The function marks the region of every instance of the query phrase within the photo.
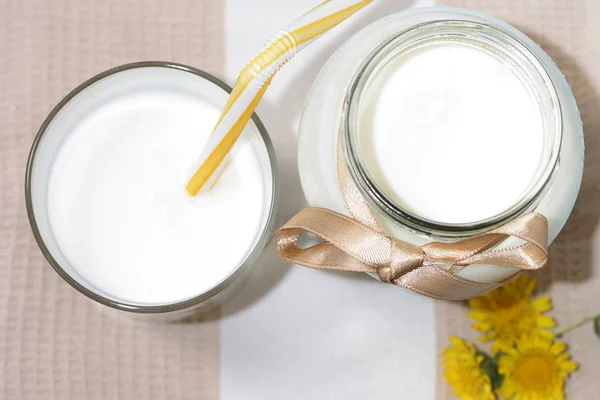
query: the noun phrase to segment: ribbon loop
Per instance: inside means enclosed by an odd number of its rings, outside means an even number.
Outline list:
[[[545,236],[548,221],[542,215],[534,213],[515,219],[512,223],[487,233],[453,243],[432,242],[420,248],[412,244],[389,237],[347,216],[320,208],[309,208],[301,211],[276,233],[277,251],[280,257],[292,263],[318,269],[376,273],[382,282],[395,284],[432,297],[456,300],[480,295],[505,283],[480,283],[461,278],[447,268],[448,264],[462,267],[473,264],[491,264],[512,267],[522,270],[533,270],[543,267],[547,261],[547,252]],[[323,241],[307,248],[301,248],[296,244],[301,233],[311,233]],[[493,247],[509,236],[515,236],[525,241],[523,245],[505,249],[497,249]]]

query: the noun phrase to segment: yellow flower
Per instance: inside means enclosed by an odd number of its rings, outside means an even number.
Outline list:
[[[542,314],[552,309],[552,303],[549,297],[530,298],[537,282],[534,278],[530,278],[525,274],[521,274],[516,280],[483,296],[469,301],[472,310],[469,314],[475,321],[473,328],[486,334],[478,340],[485,342],[493,340],[492,353],[496,354],[501,351],[506,351],[512,348],[516,340],[524,334],[535,332],[550,338],[553,334],[544,328],[554,327],[557,323],[550,317]]]
[[[569,354],[565,352],[566,347],[564,343],[559,341],[553,342],[552,338],[536,335],[527,335],[517,341],[516,347],[508,351],[500,357],[498,370],[504,377],[500,392],[504,398],[516,400],[564,400],[563,392],[564,380],[570,372],[576,370],[577,364],[571,360]]]
[[[463,400],[494,400],[495,398],[489,376],[482,372],[480,366],[485,356],[477,354],[472,344],[455,337],[449,337],[452,345],[443,351],[443,364],[445,367],[444,374],[449,384],[453,387],[455,396]]]

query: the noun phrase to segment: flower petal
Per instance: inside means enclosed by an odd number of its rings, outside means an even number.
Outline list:
[[[484,321],[488,320],[488,313],[480,311],[471,311],[467,313],[468,316],[478,321]]]
[[[552,354],[557,355],[564,352],[566,350],[566,346],[564,342],[556,341],[552,346],[550,350],[551,350]]]
[[[554,327],[556,326],[556,321],[551,317],[543,315],[539,315],[541,316],[538,316],[536,321],[538,326],[541,327],[545,328]]]
[[[532,301],[533,306],[535,307],[537,311],[541,312],[541,313],[549,311],[553,308],[551,298],[546,296],[542,296],[537,298]]]
[[[531,296],[531,295],[537,284],[537,280],[536,278],[532,278],[526,283],[526,287],[523,294],[527,297]],[[526,276],[528,275],[522,274]]]
[[[578,369],[578,365],[576,362],[572,361],[566,361],[561,364],[561,368],[563,371],[570,372],[575,371]]]
[[[488,322],[477,322],[472,325],[472,328],[478,331],[485,333],[491,330],[492,329],[492,325]]]
[[[504,340],[500,339],[501,340],[497,340],[492,344],[492,348],[491,350],[493,354],[497,354],[500,352],[508,352],[513,349],[514,345],[512,341],[508,340]]]

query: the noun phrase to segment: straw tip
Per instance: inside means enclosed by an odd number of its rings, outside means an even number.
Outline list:
[[[186,190],[189,195],[193,197],[197,195],[201,188],[196,185],[193,184],[193,182],[189,182],[186,186]]]

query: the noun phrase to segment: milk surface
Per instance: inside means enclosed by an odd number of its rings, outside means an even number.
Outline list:
[[[480,48],[457,42],[438,42],[417,49],[392,61],[371,82],[361,102],[362,113],[359,120],[360,150],[366,166],[374,181],[393,202],[421,217],[442,223],[467,223],[490,218],[509,208],[523,195],[536,172],[542,152],[543,140],[542,117],[536,102],[518,76],[503,62]]]
[[[185,192],[185,185],[195,166],[198,157],[219,116],[219,109],[201,99],[185,93],[154,87],[131,92],[111,100],[85,115],[66,140],[53,164],[48,185],[48,212],[52,232],[61,251],[72,266],[92,286],[100,292],[127,302],[152,305],[173,303],[194,297],[214,287],[234,271],[256,243],[263,223],[267,198],[261,162],[250,137],[243,135],[233,149],[227,167],[214,189],[193,199]]]

